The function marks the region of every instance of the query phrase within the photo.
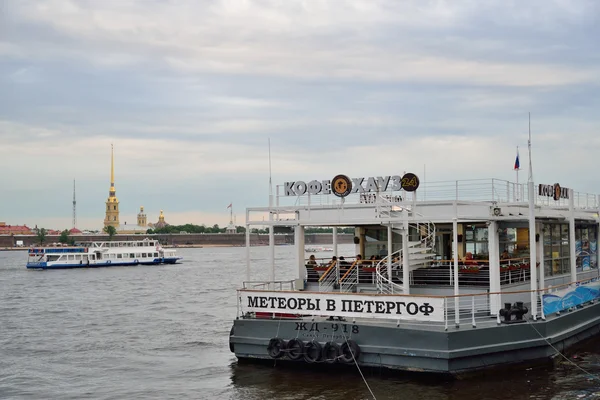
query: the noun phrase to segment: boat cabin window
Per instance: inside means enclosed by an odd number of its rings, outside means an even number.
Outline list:
[[[147,253],[142,253],[142,257],[145,258],[147,257]]]
[[[129,257],[131,258],[135,258],[135,254],[134,253],[130,253]]]
[[[591,269],[598,269],[597,260],[597,225],[595,224],[576,225],[575,232],[576,244],[575,244],[577,256],[576,260],[577,270],[580,271],[585,271]]]
[[[56,261],[58,260],[60,256],[58,255],[47,255],[47,261],[49,262]]]
[[[117,258],[119,259],[122,258],[123,255],[121,254],[117,254]]]
[[[466,253],[471,253],[475,258],[482,259],[488,259],[489,255],[488,244],[488,229],[486,225],[481,226],[469,225],[464,225],[465,239],[465,249]]]
[[[546,276],[559,275],[571,273],[569,265],[570,260],[569,243],[569,227],[568,223],[548,223],[543,225],[544,255],[544,266]]]

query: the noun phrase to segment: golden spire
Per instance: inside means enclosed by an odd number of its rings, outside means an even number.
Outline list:
[[[111,144],[111,181],[110,179],[111,185],[111,191],[114,191],[114,146],[115,145]]]

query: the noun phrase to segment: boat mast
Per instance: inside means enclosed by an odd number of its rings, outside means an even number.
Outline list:
[[[529,235],[530,267],[531,313],[533,320],[537,320],[537,272],[536,243],[535,205],[534,202],[535,197],[532,167],[532,162],[531,127],[530,112],[529,114],[529,136],[528,143],[529,165],[528,187],[529,209]]]
[[[271,268],[270,275],[270,279],[273,283],[275,279],[275,242],[274,244],[275,239],[274,235],[273,214],[272,210],[273,204],[272,176],[271,169],[271,153],[270,138],[268,138],[268,147],[269,169],[269,222],[272,222],[269,226],[269,259]]]
[[[73,180],[73,197],[72,208],[73,206],[72,213],[72,224],[73,228],[76,228],[76,197],[75,184],[75,180]]]

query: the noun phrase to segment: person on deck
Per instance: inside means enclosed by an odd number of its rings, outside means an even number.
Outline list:
[[[318,282],[320,277],[318,273],[318,272],[313,268],[317,266],[315,255],[311,255],[308,261],[305,266],[306,267],[307,275],[307,282]]]
[[[385,245],[382,245],[381,250],[379,252],[379,257],[381,258],[386,257],[388,253]]]

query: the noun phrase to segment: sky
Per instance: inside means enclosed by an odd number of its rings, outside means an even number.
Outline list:
[[[246,207],[268,205],[269,179],[268,140],[271,144],[272,180],[275,185],[294,180],[330,179],[339,172],[353,177],[395,175],[407,171],[425,174],[427,181],[486,178],[515,180],[514,161],[518,145],[522,167],[527,167],[528,112],[531,116],[533,173],[536,183],[559,183],[585,193],[600,193],[597,158],[600,150],[600,3],[596,1],[540,0],[521,1],[271,0],[154,0],[132,1],[110,0],[0,0],[0,180],[0,222],[60,229],[72,227],[73,179],[77,187],[77,226],[82,229],[101,229],[110,182],[110,147],[115,145],[115,184],[123,223],[133,224],[140,206],[144,206],[150,223],[157,221],[161,208],[169,224],[228,224],[230,202],[238,224],[243,224]]]

